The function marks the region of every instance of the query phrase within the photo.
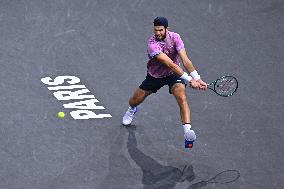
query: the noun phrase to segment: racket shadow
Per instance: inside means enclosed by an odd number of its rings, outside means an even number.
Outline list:
[[[213,177],[208,180],[204,181],[201,181],[197,183],[195,183],[189,186],[187,189],[198,189],[203,187],[207,185],[208,184],[212,183],[219,184],[225,184],[232,183],[239,179],[240,175],[240,172],[237,170],[226,170],[217,174]]]

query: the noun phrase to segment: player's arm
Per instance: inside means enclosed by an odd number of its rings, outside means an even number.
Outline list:
[[[152,41],[148,41],[148,53],[149,57],[156,59],[159,62],[163,64],[169,68],[177,75],[181,76],[184,74],[184,70],[183,72],[182,68],[175,64],[174,63],[166,54],[162,52],[162,48],[157,43]]]
[[[166,54],[162,53],[159,54],[155,56],[156,60],[163,64],[169,68],[177,75],[189,82],[193,88],[199,88],[200,86],[201,85],[194,80],[193,80],[191,76],[190,76],[185,72],[184,72],[182,68],[174,63]]]
[[[185,68],[190,74],[193,78],[193,79],[197,80],[200,84],[201,85],[201,89],[207,89],[207,84],[204,82],[202,80],[200,76],[194,66],[192,62],[188,57],[186,53],[186,52],[185,48],[184,48],[179,51],[179,55],[182,61],[183,65]]]
[[[191,60],[188,58],[185,48],[184,48],[179,51],[179,55],[182,61],[183,65],[185,68],[189,73],[194,72],[192,71],[196,70]]]
[[[165,53],[161,53],[155,56],[155,57],[157,61],[165,65],[169,68],[177,75],[182,76],[184,73],[183,69],[179,66],[174,63]]]

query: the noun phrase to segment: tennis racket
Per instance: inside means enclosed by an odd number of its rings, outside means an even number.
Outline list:
[[[219,78],[209,84],[208,83],[208,88],[210,89],[220,96],[224,97],[228,97],[231,96],[237,91],[238,87],[238,82],[236,78],[232,76],[227,75]]]

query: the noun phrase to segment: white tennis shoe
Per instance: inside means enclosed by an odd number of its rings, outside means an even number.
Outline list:
[[[134,115],[138,110],[138,108],[136,107],[133,108],[130,106],[123,117],[122,124],[126,126],[126,125],[130,125],[134,117]]]
[[[187,141],[192,141],[196,140],[196,135],[194,131],[192,130],[187,130],[187,131],[184,136]]]

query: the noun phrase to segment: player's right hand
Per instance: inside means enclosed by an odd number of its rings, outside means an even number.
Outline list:
[[[199,89],[200,87],[200,83],[193,79],[191,81],[190,79],[190,83],[189,81],[191,87],[195,89]]]
[[[208,87],[207,82],[206,84],[203,80],[202,82],[202,79],[200,79],[196,81],[200,84],[200,89],[202,90],[206,90]]]

